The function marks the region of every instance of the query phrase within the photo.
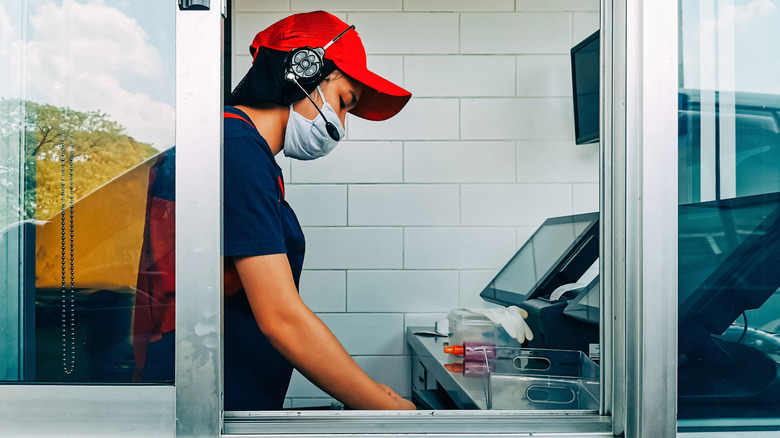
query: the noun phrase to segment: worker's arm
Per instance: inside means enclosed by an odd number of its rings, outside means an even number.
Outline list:
[[[305,376],[323,390],[349,407],[355,409],[414,409],[414,405],[398,395],[388,387],[372,380],[355,362],[328,328],[301,300],[295,286],[286,254],[269,255],[235,258],[234,262],[259,328],[273,346]]]

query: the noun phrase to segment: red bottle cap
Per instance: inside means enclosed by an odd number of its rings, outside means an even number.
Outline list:
[[[462,345],[453,345],[451,346],[444,346],[444,352],[450,354],[459,355],[463,355],[464,353],[464,346]]]

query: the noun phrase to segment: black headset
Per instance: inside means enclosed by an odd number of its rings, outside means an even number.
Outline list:
[[[284,79],[297,85],[312,103],[326,122],[326,129],[332,139],[336,141],[340,141],[340,136],[336,127],[329,121],[325,117],[320,108],[313,100],[303,86],[317,83],[322,80],[323,67],[325,50],[349,31],[356,27],[351,25],[334,38],[323,47],[313,48],[307,46],[294,49],[289,52],[285,59]]]

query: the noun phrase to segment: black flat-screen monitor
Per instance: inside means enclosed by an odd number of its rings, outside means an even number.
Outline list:
[[[678,227],[679,231],[678,244],[679,263],[678,282],[680,352],[686,352],[696,349],[712,335],[721,335],[744,311],[760,307],[780,286],[780,192],[684,205],[679,206]]]
[[[599,215],[598,212],[568,216],[549,218],[543,223],[483,290],[480,295],[484,300],[503,305],[519,305],[526,300],[548,295],[558,287],[564,284],[577,282],[598,257],[598,225]]]
[[[600,63],[599,58],[600,52],[599,31],[597,31],[571,49],[571,60],[575,137],[576,144],[585,144],[599,141],[599,79]]]

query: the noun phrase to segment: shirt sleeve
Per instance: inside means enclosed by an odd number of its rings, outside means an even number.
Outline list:
[[[223,240],[225,256],[248,256],[286,253],[286,249],[281,218],[281,189],[279,185],[280,172],[266,144],[262,143],[257,139],[247,136],[226,137],[224,141],[223,214]]]

